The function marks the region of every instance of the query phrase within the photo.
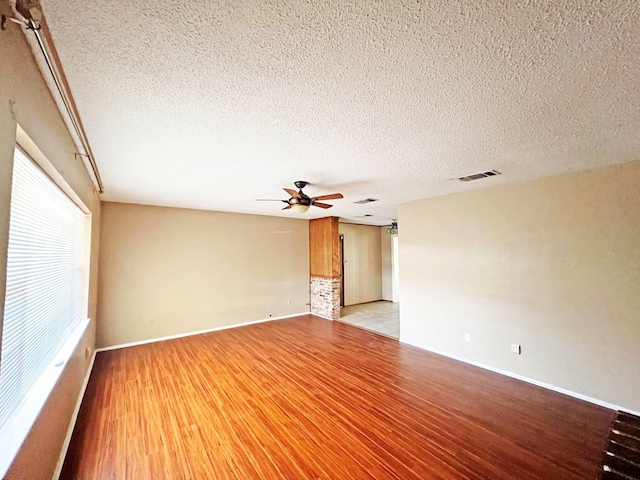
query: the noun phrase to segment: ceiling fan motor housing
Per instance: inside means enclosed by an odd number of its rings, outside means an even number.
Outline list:
[[[301,196],[300,198],[292,197],[288,200],[289,205],[303,205],[310,206],[311,204],[311,199],[305,195],[306,196]]]

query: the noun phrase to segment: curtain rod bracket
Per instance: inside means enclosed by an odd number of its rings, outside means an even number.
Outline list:
[[[0,30],[6,30],[6,24],[7,20],[22,26],[29,30],[37,31],[41,29],[41,26],[32,20],[27,21],[14,17],[9,17],[2,13],[0,21]]]
[[[45,32],[42,28],[43,15],[37,0],[8,0],[16,16],[12,17],[1,13],[0,29],[5,31],[7,19],[33,32],[37,48],[41,53],[45,64],[55,88],[49,87],[60,110],[66,112],[68,120],[64,120],[71,135],[75,134],[78,140],[72,139],[76,144],[76,148],[85,150],[86,154],[77,153],[75,159],[79,154],[88,171],[92,182],[99,193],[103,193],[104,189],[97,166],[76,109],[61,71],[62,67],[56,61],[55,57],[51,54],[45,38]],[[46,70],[40,66],[41,72],[44,76]],[[60,101],[55,99],[57,91]],[[24,32],[27,38],[31,37]]]

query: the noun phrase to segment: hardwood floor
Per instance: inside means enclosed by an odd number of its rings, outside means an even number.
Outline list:
[[[387,479],[598,479],[601,456],[615,412],[442,357],[342,323],[306,316],[111,351],[98,354],[62,473],[63,479]]]

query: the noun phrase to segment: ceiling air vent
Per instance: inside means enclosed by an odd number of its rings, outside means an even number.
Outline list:
[[[467,182],[493,176],[500,175],[502,174],[496,170],[492,170],[486,172],[460,177],[457,179],[462,182]]]
[[[379,200],[380,199],[371,198],[367,198],[362,200],[354,202],[356,204],[364,204],[374,202]]]

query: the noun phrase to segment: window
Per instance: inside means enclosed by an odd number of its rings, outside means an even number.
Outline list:
[[[19,149],[15,149],[11,197],[5,300],[0,358],[0,475],[4,474],[28,431],[24,426],[31,427],[65,364],[86,327],[86,297],[87,293],[86,266],[90,215],[86,214],[31,160]],[[18,428],[24,432],[16,446],[16,432]]]

